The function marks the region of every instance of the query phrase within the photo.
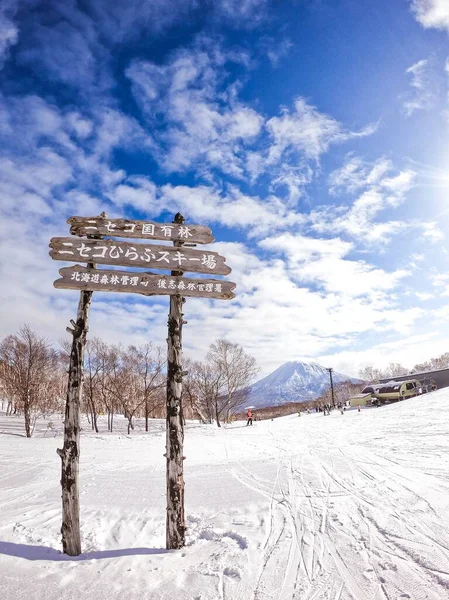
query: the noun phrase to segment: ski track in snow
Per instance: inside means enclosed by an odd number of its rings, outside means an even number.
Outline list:
[[[149,434],[138,421],[132,436],[126,436],[126,419],[116,417],[117,433],[91,433],[85,422],[81,443],[80,489],[83,556],[72,559],[60,553],[60,460],[55,451],[61,444],[61,422],[49,438],[44,421],[38,425],[34,439],[21,438],[21,419],[0,415],[0,598],[19,600],[92,597],[98,600],[132,599],[237,600],[434,600],[449,598],[449,391],[444,390],[386,407],[330,415],[314,414],[255,423],[252,428],[238,422],[224,429],[187,423],[185,441],[187,545],[182,551],[165,551],[165,434],[163,421],[152,421]],[[103,418],[99,427],[106,429]]]

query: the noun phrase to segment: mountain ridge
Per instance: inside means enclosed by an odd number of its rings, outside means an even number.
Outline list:
[[[300,361],[290,361],[280,366],[272,373],[258,381],[250,387],[245,400],[246,406],[252,406],[256,408],[264,408],[270,406],[279,406],[291,402],[307,402],[318,397],[330,387],[330,379],[328,370],[316,362],[308,363]],[[333,370],[332,375],[334,384],[349,381],[353,383],[358,383],[362,381]]]

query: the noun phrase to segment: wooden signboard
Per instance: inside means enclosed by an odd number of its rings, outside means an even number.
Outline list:
[[[110,240],[80,239],[53,237],[50,242],[50,256],[56,260],[96,263],[110,265],[165,269],[170,270],[197,272],[211,274],[227,275],[232,271],[225,263],[225,258],[214,252],[168,246],[135,244]]]
[[[155,274],[149,273],[87,268],[79,265],[74,266],[60,269],[59,272],[62,277],[54,282],[54,287],[58,288],[91,291],[106,291],[130,293],[137,293],[148,296],[157,295],[172,295],[177,294],[187,297],[198,297],[222,299],[233,299],[235,295],[232,291],[237,285],[231,281],[212,279],[192,279],[181,277]]]
[[[68,219],[73,237],[54,237],[50,243],[50,255],[54,260],[88,263],[87,267],[78,265],[60,269],[61,278],[53,283],[56,288],[80,290],[80,296],[76,322],[71,320],[72,328],[67,328],[73,336],[70,358],[64,427],[64,446],[58,450],[62,463],[61,479],[63,515],[61,532],[64,553],[73,556],[81,555],[81,541],[79,521],[79,482],[80,406],[82,398],[84,359],[90,305],[94,291],[132,292],[147,295],[170,295],[167,346],[166,487],[167,491],[166,534],[166,549],[182,548],[185,544],[183,445],[184,429],[182,406],[182,380],[184,373],[182,365],[182,329],[185,324],[183,306],[186,296],[225,299],[234,298],[235,283],[214,279],[191,279],[183,277],[183,273],[188,271],[216,275],[228,275],[231,271],[224,258],[215,252],[195,250],[188,247],[190,243],[206,244],[214,240],[210,228],[199,225],[186,225],[184,217],[178,212],[170,224],[122,219],[108,219],[106,213],[96,217],[72,217]],[[96,264],[171,271],[170,275],[160,275],[146,271],[127,271],[111,269],[97,269]],[[132,243],[101,238],[105,236],[109,238],[120,237],[145,239],[145,243]],[[153,240],[167,240],[174,245],[152,245]]]
[[[70,233],[77,236],[106,236],[130,238],[142,238],[148,240],[154,240],[179,241],[191,243],[206,244],[214,241],[210,228],[200,225],[190,225],[170,223],[159,223],[151,221],[145,221],[121,219],[109,219],[105,217],[79,217],[75,216],[70,218],[66,221],[71,225]]]

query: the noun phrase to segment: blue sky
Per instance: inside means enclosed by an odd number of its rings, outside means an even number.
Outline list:
[[[48,258],[49,237],[68,234],[66,219],[73,215],[107,215],[170,221],[178,210],[191,222],[210,226],[217,240],[211,248],[226,256],[238,296],[231,302],[193,299],[186,303],[185,353],[199,359],[218,336],[241,344],[256,357],[264,375],[288,360],[313,360],[353,375],[364,365],[382,366],[393,360],[408,366],[449,350],[449,258],[447,254],[449,165],[449,2],[445,0],[284,0],[240,0],[68,1],[6,0],[0,7],[0,189],[3,286],[1,335],[15,332],[24,321],[52,339],[59,339],[76,310],[77,292],[52,289],[61,265]],[[165,342],[168,299],[112,294],[95,294],[90,335],[121,343]]]

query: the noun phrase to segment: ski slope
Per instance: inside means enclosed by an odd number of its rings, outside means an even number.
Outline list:
[[[302,415],[255,423],[252,428],[238,422],[225,429],[188,423],[185,438],[187,545],[182,551],[165,551],[165,423],[154,420],[147,435],[139,422],[131,437],[125,434],[126,419],[116,418],[122,432],[93,434],[84,422],[81,452],[81,511],[83,555],[72,559],[60,553],[60,460],[55,451],[61,443],[61,423],[54,420],[57,431],[48,431],[43,421],[31,440],[22,437],[22,419],[0,416],[0,599],[11,600],[93,598],[97,600],[291,600],[428,600],[449,598],[449,391],[441,391],[389,406],[344,413]]]

